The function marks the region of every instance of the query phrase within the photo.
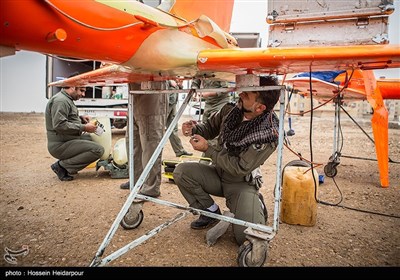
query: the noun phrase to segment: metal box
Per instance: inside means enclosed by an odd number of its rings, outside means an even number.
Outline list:
[[[388,17],[394,10],[393,0],[360,0],[356,1],[340,0],[298,0],[294,1],[278,0],[269,0],[267,22],[269,25],[269,32],[268,47],[275,47],[310,46],[333,45],[349,45],[384,44],[388,43]]]

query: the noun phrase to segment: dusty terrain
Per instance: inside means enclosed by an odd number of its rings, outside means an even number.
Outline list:
[[[0,266],[10,267],[27,266],[41,267],[56,266],[67,267],[88,266],[92,260],[130,192],[118,188],[125,179],[111,179],[108,171],[101,169],[97,172],[92,168],[83,170],[70,182],[60,182],[49,166],[56,160],[47,153],[43,114],[24,114],[0,113],[1,152],[0,173],[0,253]],[[326,177],[318,192],[320,200],[336,204],[343,197],[342,205],[371,212],[368,213],[318,204],[316,225],[312,227],[297,226],[280,223],[279,230],[269,245],[268,258],[264,265],[272,267],[286,266],[368,266],[399,267],[400,260],[400,164],[389,163],[391,187],[379,188],[379,175],[376,161],[371,161],[342,158],[335,181]],[[230,227],[212,248],[205,243],[206,230],[194,231],[189,228],[189,223],[196,217],[189,215],[110,263],[109,266],[222,266],[226,267],[237,266],[237,247]],[[124,230],[119,226],[105,252],[106,256],[171,218],[182,210],[148,202],[143,205],[144,220],[136,230]],[[333,117],[313,118],[313,158],[315,162],[326,163],[332,153]],[[342,130],[346,139],[342,151],[344,155],[375,158],[374,146],[350,120],[342,119]],[[310,159],[309,138],[310,117],[295,117],[292,124],[297,134],[290,138],[292,148]],[[265,184],[261,191],[266,198],[271,222],[273,211],[273,191],[275,180],[276,152],[263,166]],[[186,205],[176,186],[163,176],[160,199]],[[389,129],[389,152],[391,160],[400,161],[400,129]],[[6,248],[17,251],[22,249],[25,244],[30,252],[15,257],[14,264],[6,257]],[[163,151],[163,159],[176,159],[168,142]],[[283,164],[295,159],[294,155],[284,148]],[[113,142],[124,136],[125,130],[114,129]],[[371,127],[368,119],[360,124],[371,134]],[[217,199],[218,204],[225,210],[224,200]],[[190,150],[188,140],[182,137],[185,147]],[[324,173],[321,166],[317,172]]]

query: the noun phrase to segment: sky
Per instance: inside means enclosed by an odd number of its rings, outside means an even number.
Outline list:
[[[266,22],[267,10],[267,1],[263,0],[235,0],[234,5],[232,18],[231,23],[231,32],[245,32],[260,33],[262,40],[262,47],[266,47],[267,43],[268,27]]]

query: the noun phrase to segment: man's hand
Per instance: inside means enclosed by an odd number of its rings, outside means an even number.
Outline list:
[[[187,121],[182,124],[182,131],[183,135],[189,137],[187,136],[192,136],[192,129],[197,123],[196,121],[192,120],[188,121]]]
[[[96,131],[97,127],[98,126],[94,124],[89,122],[90,123],[86,123],[84,129],[85,132],[94,133]]]
[[[203,98],[207,98],[215,96],[217,96],[217,92],[203,92],[202,95]]]
[[[84,116],[80,116],[81,122],[84,124],[86,124],[90,122],[90,116],[86,115]]]
[[[197,134],[196,134],[192,136],[190,140],[190,144],[192,145],[193,149],[199,151],[203,152],[207,151],[208,147],[208,143],[206,139],[201,136]]]

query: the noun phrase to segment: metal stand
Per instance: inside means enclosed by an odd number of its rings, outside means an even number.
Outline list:
[[[337,174],[337,169],[336,167],[340,164],[341,148],[342,147],[339,148],[342,142],[341,132],[340,119],[340,105],[342,98],[339,96],[337,96],[334,101],[335,105],[334,129],[333,152],[331,156],[330,157],[328,162],[324,168],[324,172],[326,176],[332,178],[336,176]]]
[[[267,87],[256,87],[226,88],[227,92],[232,90],[249,91],[270,89],[269,90],[277,89],[281,90],[280,99],[279,130],[278,146],[277,151],[278,152],[273,223],[272,227],[260,224],[256,224],[234,218],[228,215],[220,215],[162,200],[139,194],[138,192],[159,155],[178,121],[185,109],[195,90],[193,89],[189,91],[183,103],[143,171],[135,185],[132,188],[133,180],[130,180],[131,188],[130,194],[105,237],[89,266],[103,266],[142,243],[162,230],[187,216],[188,213],[200,214],[226,222],[247,227],[245,231],[248,240],[244,248],[240,247],[238,260],[240,266],[260,266],[265,262],[267,254],[268,242],[275,236],[278,229],[279,219],[281,188],[282,156],[284,131],[285,89],[283,86]],[[108,256],[101,258],[106,248],[109,244],[116,231],[119,224],[126,229],[133,229],[140,225],[143,219],[142,205],[144,201],[149,201],[163,205],[177,208],[185,211],[180,213],[170,220],[162,224]],[[129,98],[129,122],[133,123],[132,105],[133,101],[132,94],[139,93],[143,94],[143,91],[131,91]],[[133,163],[133,126],[129,125],[130,146],[129,160]],[[146,90],[145,94],[158,93],[169,93],[177,91],[175,90],[164,90],[152,91]],[[219,89],[202,89],[196,91],[221,91],[220,87]],[[130,165],[130,174],[133,174],[133,164]],[[185,90],[180,90],[180,92],[185,92]]]

